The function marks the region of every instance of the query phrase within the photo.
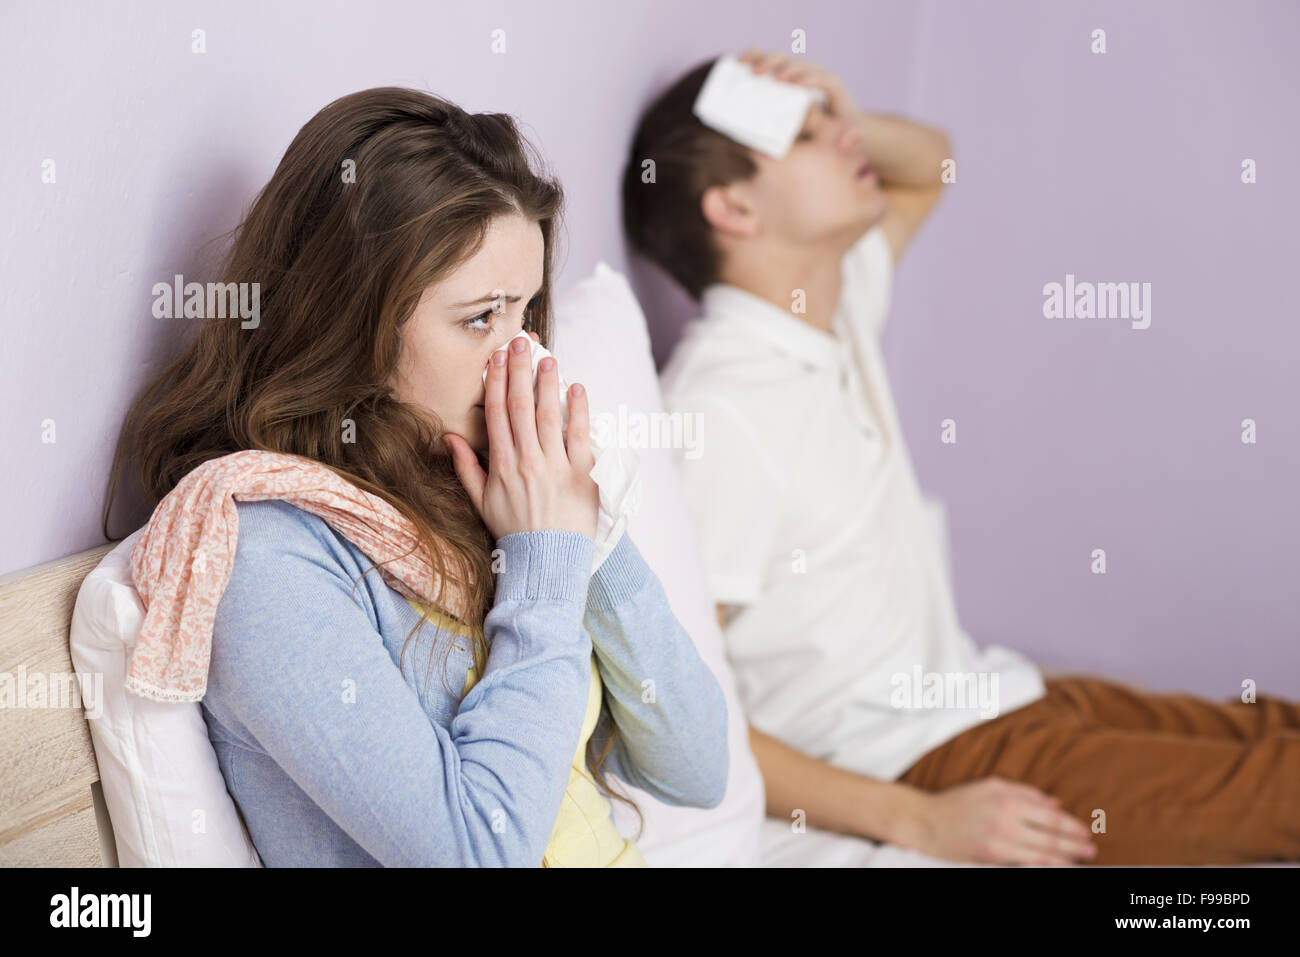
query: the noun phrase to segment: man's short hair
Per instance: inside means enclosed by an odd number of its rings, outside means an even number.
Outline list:
[[[688,71],[648,106],[638,122],[622,178],[622,211],[624,230],[633,248],[666,271],[697,302],[706,286],[719,280],[722,258],[713,236],[713,228],[704,217],[700,200],[708,188],[750,178],[758,169],[746,147],[704,125],[692,112],[693,104],[716,58],[711,58]],[[653,182],[646,182],[646,160],[653,160]]]

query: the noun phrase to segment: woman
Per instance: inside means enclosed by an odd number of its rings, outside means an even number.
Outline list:
[[[226,783],[267,866],[394,865],[637,866],[645,860],[612,826],[606,768],[669,804],[714,807],[722,800],[727,775],[726,712],[721,690],[668,606],[660,584],[626,534],[593,574],[597,504],[586,395],[570,386],[568,433],[561,433],[555,360],[542,361],[535,397],[528,352],[496,351],[524,328],[545,345],[551,334],[551,262],[563,195],[558,184],[535,173],[512,119],[500,114],[471,114],[424,92],[382,87],[345,96],[325,108],[301,129],[239,229],[222,271],[224,282],[258,283],[259,320],[205,318],[193,344],[145,389],[129,413],[117,451],[104,528],[124,458],[134,458],[159,515],[185,480],[249,460],[301,463],[392,514],[412,535],[433,570],[432,602],[413,601],[367,559],[377,550],[324,508],[303,509],[284,498],[236,501],[238,542],[211,622],[210,657],[197,655],[202,710]],[[442,681],[429,682],[436,648]],[[181,543],[162,541],[156,551],[172,555]],[[310,481],[294,486],[304,495],[319,494]],[[217,512],[190,517],[195,528]]]

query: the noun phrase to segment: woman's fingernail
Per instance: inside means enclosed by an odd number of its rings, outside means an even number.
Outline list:
[[[520,338],[517,338],[511,342],[511,350],[516,353],[520,353],[525,349],[525,344],[524,340]]]
[[[496,366],[500,366],[504,364],[506,356],[504,352],[498,351],[492,355],[492,363]]]
[[[555,365],[555,360],[550,357],[545,357],[539,364],[539,371],[550,371]]]
[[[574,384],[572,387],[572,392],[574,396],[579,396],[583,394],[583,387],[579,384]]]

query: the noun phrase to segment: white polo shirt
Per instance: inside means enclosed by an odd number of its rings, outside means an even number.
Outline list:
[[[894,261],[887,239],[879,225],[867,231],[844,258],[842,291],[831,334],[814,328],[790,312],[738,287],[715,283],[702,296],[703,317],[689,325],[661,376],[667,409],[699,414],[698,457],[677,456],[714,602],[741,606],[723,632],[747,717],[757,728],[814,757],[881,779],[894,780],[925,753],[979,722],[1028,704],[1045,693],[1040,672],[1025,656],[996,645],[980,651],[957,622],[947,565],[946,530],[940,505],[922,499],[886,378],[879,342],[889,305]]]

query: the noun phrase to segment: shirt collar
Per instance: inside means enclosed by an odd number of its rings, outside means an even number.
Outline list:
[[[755,294],[736,286],[723,283],[714,283],[705,288],[701,297],[701,305],[705,315],[723,315],[743,323],[747,332],[756,335],[785,352],[817,368],[835,368],[843,359],[843,343],[836,335],[818,329],[802,321],[787,311]]]

